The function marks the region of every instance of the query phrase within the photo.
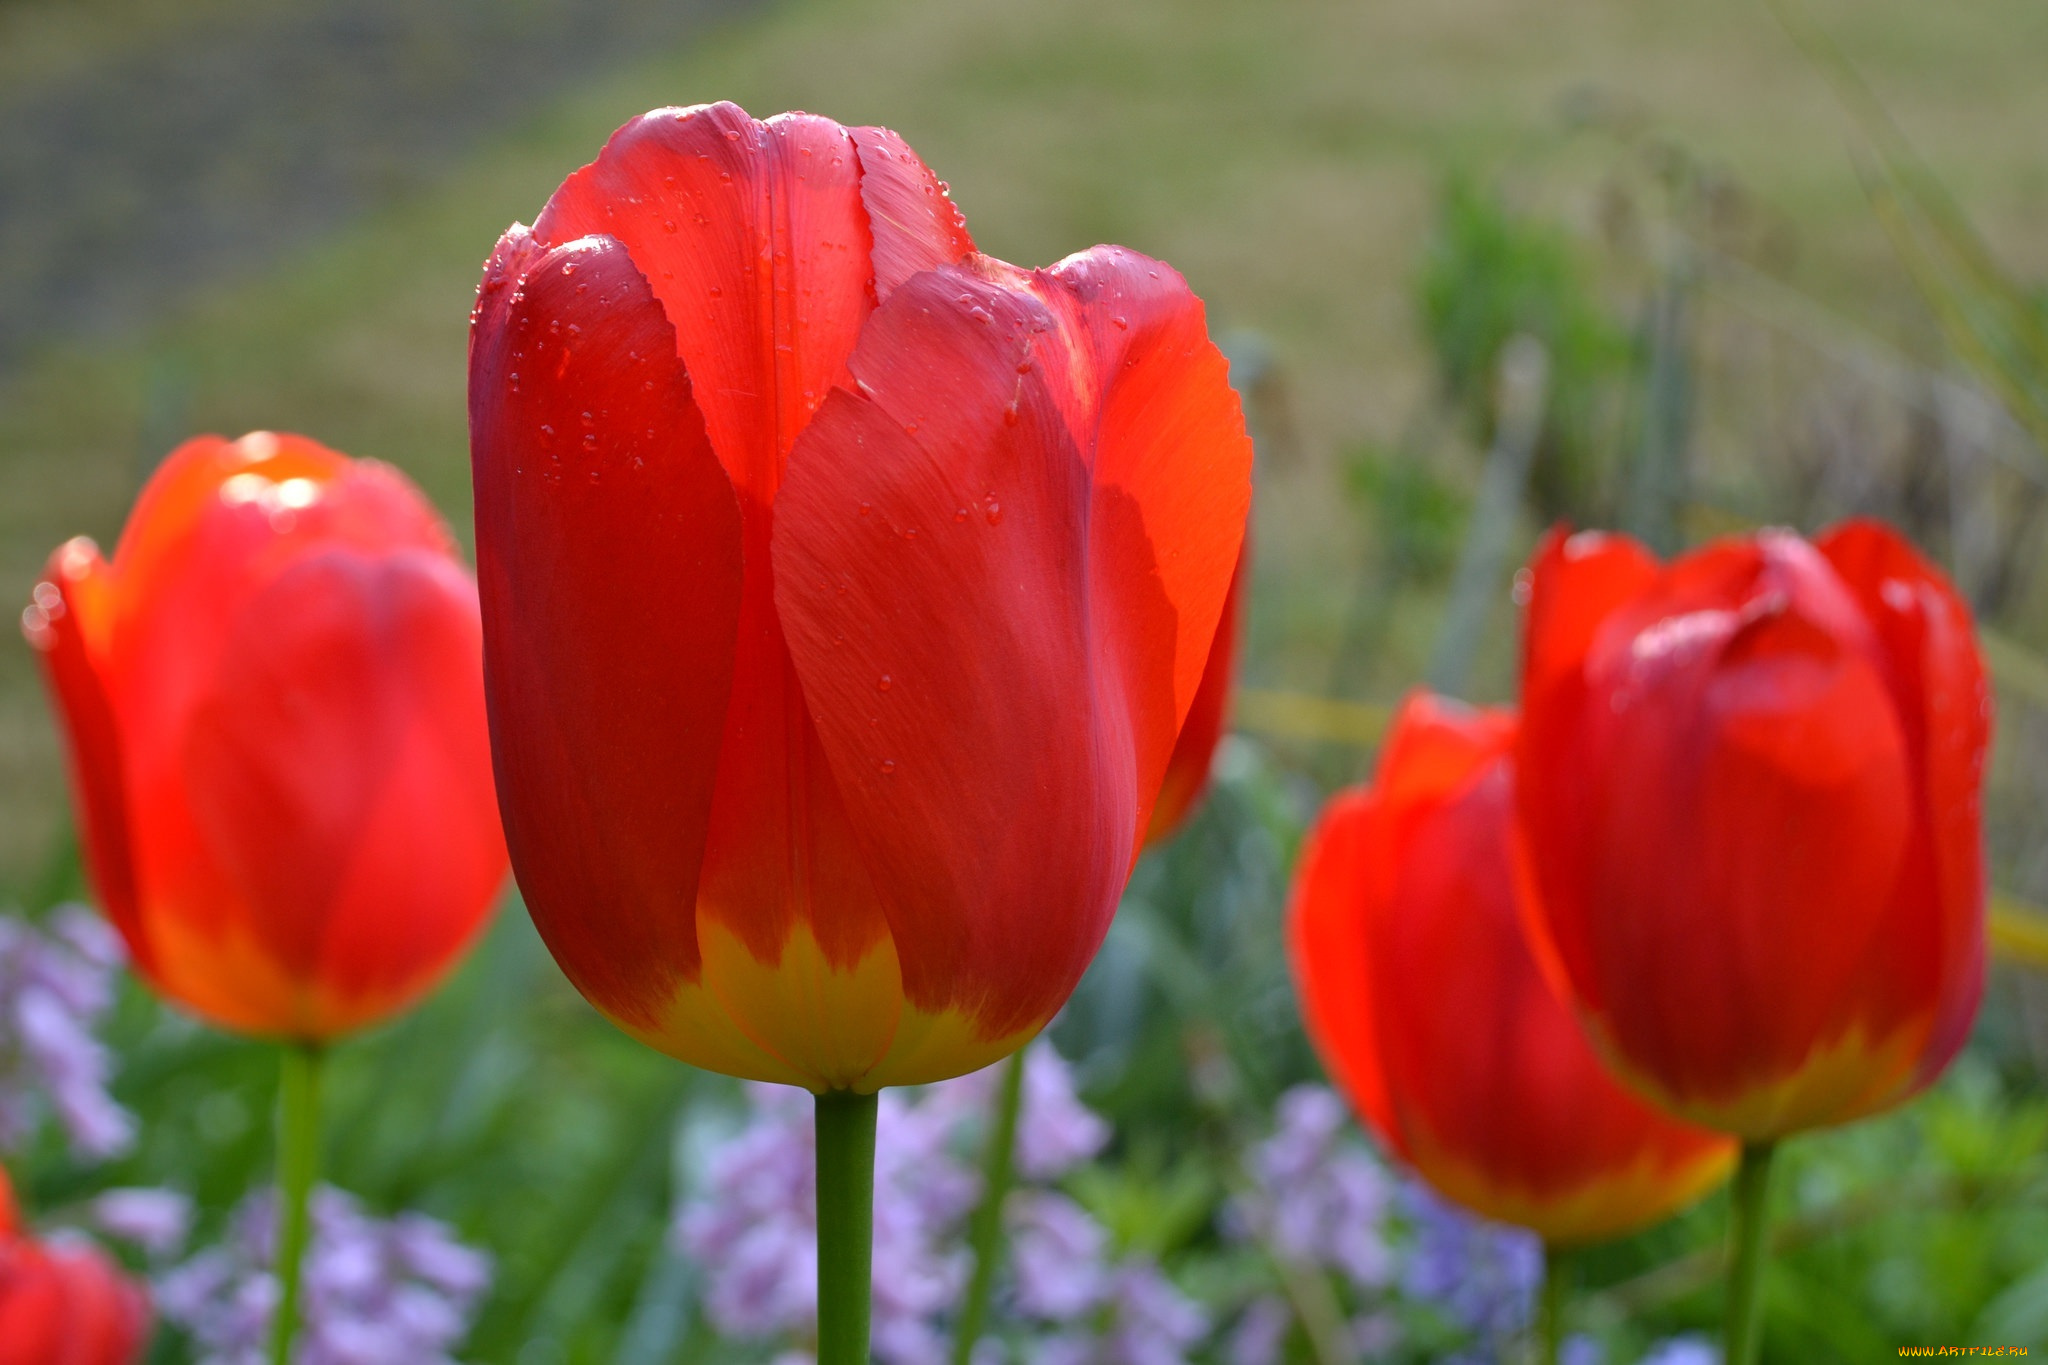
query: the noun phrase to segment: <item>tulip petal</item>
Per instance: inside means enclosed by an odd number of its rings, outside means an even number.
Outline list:
[[[140,924],[127,780],[123,764],[121,733],[107,688],[105,635],[110,614],[109,569],[90,541],[78,539],[59,548],[22,619],[26,636],[37,652],[51,690],[58,698],[81,842],[102,911],[122,935],[139,967],[149,969],[148,939]]]
[[[879,271],[893,278],[915,261],[956,258],[972,246],[955,217],[902,213],[908,188],[929,175],[904,145],[877,132],[869,145],[910,159],[886,164],[874,197],[888,212],[872,221],[863,197],[864,159],[851,132],[828,119],[791,113],[759,123],[731,103],[652,111],[619,129],[595,162],[566,179],[534,225],[535,239],[552,246],[586,234],[606,234],[625,246],[667,313],[712,441],[744,503],[763,509],[772,503],[791,444],[843,371],[873,301]]]
[[[876,300],[881,301],[915,273],[960,261],[976,250],[963,216],[952,202],[947,186],[922,162],[898,134],[882,127],[857,127],[849,130],[857,147],[861,171],[860,193],[871,224],[873,242],[872,259]]]
[[[875,314],[851,363],[858,391],[836,391],[798,444],[776,513],[776,594],[806,698],[886,908],[916,1029],[960,1038],[959,1070],[992,1058],[1050,1018],[1098,946],[1209,652],[1240,543],[1248,493],[1249,447],[1197,305],[1179,282],[1129,285],[1156,267],[1125,254],[1092,277],[1085,262],[1028,277],[993,263],[923,273],[905,282]],[[929,1059],[957,1044],[907,1043]],[[900,1051],[885,1082],[907,1081]],[[948,1014],[968,1021],[965,1031],[930,1021]]]
[[[573,981],[601,1009],[635,1033],[668,1037],[674,1011],[696,1012],[693,1060],[721,1069],[786,1078],[697,991],[702,962],[693,919],[734,662],[743,573],[739,503],[705,433],[666,315],[622,246],[596,237],[545,250],[515,231],[503,249],[513,279],[479,316],[471,360],[471,419],[487,681],[501,806],[520,884],[539,929]]]
[[[1405,1134],[1392,1106],[1384,1071],[1369,957],[1364,949],[1363,916],[1375,893],[1370,888],[1392,868],[1392,851],[1383,828],[1381,804],[1372,791],[1359,789],[1339,793],[1328,802],[1301,849],[1288,914],[1288,946],[1305,1027],[1338,1083],[1375,1129],[1405,1158]]]
[[[1248,542],[1231,580],[1226,603],[1195,698],[1189,708],[1168,763],[1166,775],[1149,820],[1144,841],[1148,847],[1169,838],[1194,809],[1205,793],[1219,740],[1223,733],[1235,678],[1243,609],[1242,597],[1249,547]]]
[[[1981,831],[1982,774],[1991,739],[1991,689],[1971,633],[1971,612],[1950,584],[1896,532],[1878,522],[1853,520],[1816,542],[1874,626],[1886,663],[1886,680],[1916,764],[1916,835],[1883,928],[1877,932],[1870,967],[1873,1016],[1893,1019],[1909,1017],[1932,999],[1935,1007],[1918,1067],[1899,1098],[1926,1085],[1944,1069],[1966,1038],[1982,994],[1985,950],[1984,910],[1987,882]]]

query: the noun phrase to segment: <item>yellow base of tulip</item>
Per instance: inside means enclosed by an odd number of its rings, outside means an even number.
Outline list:
[[[1834,1042],[1813,1048],[1802,1062],[1775,1080],[1759,1081],[1724,1097],[1696,1093],[1678,1094],[1632,1065],[1614,1045],[1598,1019],[1586,1018],[1588,1031],[1605,1058],[1627,1083],[1669,1110],[1695,1123],[1754,1142],[1770,1141],[1814,1127],[1838,1125],[1880,1112],[1903,1100],[1926,1042],[1930,1020],[1923,1015],[1895,1028],[1874,1042],[1862,1025],[1854,1026]]]
[[[1683,1169],[1675,1172],[1647,1157],[1624,1169],[1610,1170],[1568,1191],[1542,1193],[1511,1187],[1437,1147],[1426,1132],[1408,1132],[1416,1168],[1445,1196],[1494,1220],[1532,1229],[1552,1248],[1576,1248],[1631,1234],[1688,1206],[1726,1179],[1735,1164],[1736,1151],[1732,1145],[1709,1147]]]
[[[849,968],[831,964],[808,923],[794,926],[775,962],[764,962],[730,929],[708,917],[698,920],[702,970],[698,981],[679,983],[658,1025],[650,1028],[617,1023],[641,1042],[691,1065],[739,1077],[805,1087],[817,1093],[844,1091],[869,1094],[885,1086],[925,1084],[981,1069],[1024,1046],[1043,1026],[1042,1022],[1008,1035],[986,1037],[973,1017],[956,1010],[924,1011],[905,1000],[895,944],[886,936]]]

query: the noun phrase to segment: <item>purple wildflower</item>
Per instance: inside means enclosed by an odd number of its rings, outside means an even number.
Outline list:
[[[1027,1317],[1055,1323],[1069,1322],[1097,1308],[1108,1292],[1108,1234],[1086,1211],[1065,1196],[1039,1189],[1014,1191],[1004,1208],[1016,1308]]]
[[[1325,1086],[1301,1085],[1281,1096],[1275,1133],[1251,1151],[1244,1162],[1252,1189],[1232,1203],[1226,1224],[1239,1235],[1267,1242],[1274,1254],[1304,1267],[1337,1271],[1359,1289],[1385,1287],[1394,1277],[1394,1258],[1384,1235],[1396,1183],[1358,1138],[1342,1101]]]
[[[133,1144],[134,1120],[107,1092],[110,1056],[92,1030],[112,1002],[113,976],[124,960],[119,939],[98,916],[80,906],[63,906],[40,928],[16,917],[0,917],[0,1148],[19,1151],[34,1135],[45,1110],[54,1111],[75,1152],[98,1160],[124,1153]]]
[[[1639,1365],[1721,1365],[1722,1353],[1719,1347],[1704,1337],[1696,1336],[1683,1336],[1658,1342],[1642,1359]]]
[[[753,1115],[744,1130],[709,1154],[699,1192],[683,1206],[674,1229],[678,1247],[705,1266],[704,1307],[712,1324],[727,1335],[756,1339],[809,1333],[815,1322],[816,1231],[813,1115],[808,1095],[785,1086],[748,1086]],[[882,1094],[878,1118],[874,1248],[874,1355],[886,1365],[925,1365],[945,1360],[947,1342],[933,1322],[960,1295],[969,1270],[964,1252],[947,1244],[978,1198],[979,1179],[953,1149],[949,1127],[929,1096],[915,1102],[894,1091]]]
[[[1206,1332],[1206,1320],[1148,1262],[1111,1260],[1108,1233],[1078,1205],[1042,1186],[1099,1153],[1111,1136],[1109,1125],[1079,1101],[1069,1067],[1048,1044],[1027,1052],[1017,1150],[1018,1188],[1005,1208],[1013,1289],[1005,1301],[1035,1329],[1055,1334],[1033,1342],[1029,1359],[1053,1361],[1063,1349],[1076,1361],[1111,1360],[1166,1365]],[[882,1365],[939,1365],[949,1357],[951,1320],[971,1272],[963,1232],[982,1190],[979,1165],[1000,1072],[990,1069],[921,1090],[884,1092],[879,1101],[875,1206],[873,1354]],[[677,1247],[703,1267],[702,1303],[709,1323],[727,1336],[756,1340],[805,1341],[814,1330],[816,1270],[812,1106],[804,1092],[777,1086],[749,1086],[750,1117],[742,1129],[707,1151],[695,1192],[681,1205],[674,1228]],[[984,1341],[983,1357],[1001,1359],[997,1343]]]
[[[401,1360],[422,1365],[452,1365],[451,1351],[460,1343],[491,1280],[490,1258],[458,1242],[445,1224],[415,1213],[385,1221],[366,1215],[351,1196],[325,1185],[313,1193],[312,1234],[302,1272],[302,1330],[296,1356],[299,1365],[364,1365]],[[274,1255],[275,1193],[266,1190],[246,1200],[232,1216],[225,1243],[197,1254],[156,1279],[155,1301],[164,1319],[188,1332],[200,1365],[262,1365],[278,1289],[270,1267]]]
[[[1066,1330],[1039,1342],[1028,1358],[1036,1365],[1185,1365],[1188,1353],[1206,1337],[1209,1325],[1205,1312],[1171,1283],[1149,1259],[1133,1256],[1115,1266],[1104,1289],[1102,1319],[1096,1330]]]
[[[1441,1199],[1419,1182],[1404,1187],[1403,1200],[1414,1233],[1403,1283],[1408,1295],[1439,1307],[1454,1321],[1484,1340],[1498,1340],[1521,1330],[1528,1322],[1542,1272],[1542,1246],[1533,1233],[1486,1222]]]
[[[117,1188],[103,1192],[92,1201],[87,1216],[94,1227],[107,1236],[133,1244],[154,1259],[174,1255],[184,1247],[194,1212],[190,1198],[173,1190],[152,1188]]]
[[[1295,1319],[1292,1309],[1276,1295],[1262,1295],[1253,1299],[1240,1314],[1225,1343],[1225,1359],[1232,1365],[1277,1365],[1282,1360],[1286,1339]]]

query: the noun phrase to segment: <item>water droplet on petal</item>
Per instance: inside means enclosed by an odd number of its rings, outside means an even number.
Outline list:
[[[966,521],[970,514],[969,509],[965,507],[961,507],[956,510],[954,519],[958,524]]]
[[[885,692],[889,691],[894,683],[891,675],[884,674],[879,677],[877,684],[878,691]]]
[[[994,526],[1000,523],[1003,515],[1001,505],[991,498],[986,505],[985,512],[985,519],[989,525]]]
[[[883,759],[878,766],[879,772],[884,775],[890,775],[894,773],[897,766],[895,760],[891,759]]]
[[[1112,325],[1118,329],[1123,330],[1128,328],[1128,321],[1123,315],[1116,315],[1111,318]]]

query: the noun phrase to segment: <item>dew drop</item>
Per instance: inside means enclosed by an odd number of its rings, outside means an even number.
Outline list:
[[[970,514],[969,509],[965,507],[961,507],[956,510],[954,518],[956,523],[962,523],[966,521]]]
[[[905,529],[902,533],[902,537],[907,541],[914,541],[918,538],[919,532],[917,528],[913,527]]]
[[[665,232],[672,234],[677,231],[677,224],[673,218],[667,218],[663,220],[663,227]]]
[[[1004,407],[1003,421],[1005,425],[1013,427],[1020,423],[1020,412],[1017,403],[1013,402]]]
[[[584,449],[594,452],[598,449],[599,443],[599,439],[595,433],[589,433],[584,436],[582,442]]]
[[[560,269],[563,276],[572,276],[575,272],[576,267],[574,262],[565,262]]]
[[[862,501],[858,506],[858,514],[864,517],[870,515],[872,510],[871,504]]]
[[[891,675],[884,674],[879,677],[877,684],[878,691],[885,692],[889,691],[894,683]]]
[[[509,387],[511,391],[518,392],[520,385],[520,375],[516,372],[511,372],[508,376]]]
[[[579,324],[572,323],[568,325],[567,331],[570,336],[579,336],[582,330]]]
[[[542,435],[546,437],[552,437],[554,434],[554,428],[549,424],[542,424],[539,429]]]
[[[991,498],[986,504],[984,516],[990,526],[999,525],[1003,514],[1001,504]]]
[[[721,286],[715,284],[709,287],[709,297],[716,298],[722,297],[723,291]]]
[[[884,775],[890,775],[894,773],[897,766],[895,760],[891,759],[883,759],[878,766],[878,771]]]
[[[576,284],[574,292],[579,296],[587,294],[589,286],[587,282],[580,282]]]
[[[589,428],[594,426],[594,412],[586,410],[580,414],[580,419],[583,426]]]
[[[1128,321],[1123,315],[1116,315],[1111,318],[1111,322],[1113,326],[1120,330],[1124,330],[1128,328]]]

